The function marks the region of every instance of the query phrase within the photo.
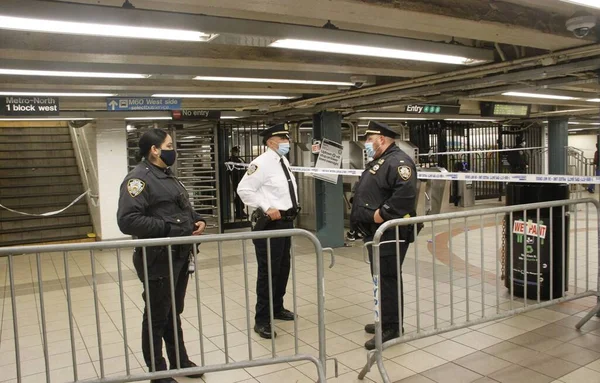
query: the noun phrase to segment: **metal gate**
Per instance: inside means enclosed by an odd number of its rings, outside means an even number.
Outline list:
[[[189,192],[191,204],[197,212],[203,216],[207,223],[207,228],[215,228],[220,231],[219,208],[219,196],[217,183],[219,170],[216,163],[218,155],[215,136],[216,124],[210,120],[202,123],[183,125],[172,125],[164,128],[171,136],[178,154],[176,164],[171,168]],[[128,157],[129,171],[138,164],[134,156],[137,151],[139,138],[148,129],[155,125],[128,126]]]
[[[462,164],[466,162],[468,170],[479,173],[500,173],[500,159],[498,153],[488,153],[436,155],[436,153],[454,152],[485,151],[499,148],[499,125],[489,124],[441,121],[428,121],[426,122],[409,122],[410,141],[418,147],[420,153],[430,155],[421,157],[420,164],[426,167],[433,167],[437,166],[445,168],[451,171],[458,171],[462,168]],[[501,194],[501,187],[499,183],[474,182],[475,199],[482,199],[499,198]]]
[[[245,171],[237,169],[228,170],[224,163],[230,161],[233,146],[239,148],[239,158],[245,163],[249,163],[266,150],[259,133],[267,127],[263,122],[221,121],[218,126],[219,159],[220,177],[219,177],[221,208],[222,215],[220,221],[222,230],[241,228],[250,226],[249,216],[247,207],[242,205],[244,210],[245,214],[241,216],[236,216],[235,208],[236,200],[235,190],[237,186],[233,183],[242,176]],[[241,174],[235,174],[232,172],[241,172]]]

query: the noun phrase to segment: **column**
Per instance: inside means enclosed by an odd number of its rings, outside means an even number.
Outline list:
[[[127,163],[128,165],[126,123],[122,120],[98,120],[96,124],[96,146],[98,181],[98,190],[100,209],[100,227],[97,234],[102,240],[116,239],[129,237],[119,231],[116,217],[118,205],[120,185],[128,172]]]
[[[548,174],[560,174],[562,175],[567,174],[567,164],[568,160],[567,157],[568,135],[568,117],[560,117],[556,118],[550,118],[548,122]]]
[[[329,183],[321,180],[315,179],[316,223],[316,234],[323,247],[340,247],[344,246],[344,208],[343,185],[342,177],[340,176],[337,184]],[[313,115],[313,137],[318,140],[325,138],[340,143],[342,142],[341,127],[342,116],[336,112],[323,112]]]

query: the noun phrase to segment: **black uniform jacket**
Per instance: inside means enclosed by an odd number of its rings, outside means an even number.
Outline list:
[[[370,162],[367,166],[356,186],[351,213],[351,221],[365,236],[365,242],[371,241],[380,224],[374,222],[375,210],[380,209],[380,215],[386,221],[416,215],[417,183],[417,174],[415,164],[411,158],[393,143],[379,158]],[[390,255],[395,254],[395,243],[390,246],[381,246],[381,255]],[[384,235],[381,241],[395,240],[395,229],[390,229]],[[402,238],[404,229],[400,233]]]
[[[168,170],[160,168],[146,161],[142,161],[128,174],[121,185],[117,219],[120,230],[124,233],[142,239],[151,238],[190,236],[195,229],[195,222],[203,221],[200,215],[194,211],[189,201],[189,196],[186,190],[179,180]],[[169,276],[168,254],[167,247],[148,247],[146,250],[149,280]],[[172,246],[173,267],[176,274],[188,261],[188,257],[191,246]],[[133,257],[134,265],[139,277],[143,280],[143,269],[142,248],[136,248]]]

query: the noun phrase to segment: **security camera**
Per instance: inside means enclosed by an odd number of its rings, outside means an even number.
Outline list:
[[[351,76],[350,78],[351,82],[353,82],[355,87],[357,88],[361,88],[362,87],[367,83],[369,82],[369,78],[366,76]]]
[[[589,35],[592,29],[597,26],[597,17],[585,12],[576,12],[571,18],[566,21],[566,26],[567,30],[571,31],[577,38],[583,38]]]

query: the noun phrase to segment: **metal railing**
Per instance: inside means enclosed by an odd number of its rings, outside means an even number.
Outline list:
[[[61,367],[72,367],[72,381],[119,383],[256,367],[289,362],[310,361],[316,366],[319,382],[326,382],[326,358],[324,299],[324,252],[331,252],[331,268],[334,263],[333,250],[322,248],[317,238],[308,231],[297,229],[138,240],[123,240],[107,242],[11,247],[0,248],[0,261],[6,260],[8,287],[4,293],[6,305],[11,304],[14,343],[15,371],[10,371],[10,366],[2,368],[4,375],[14,373],[17,382],[21,382],[31,366],[29,362],[21,360],[23,348],[31,345],[21,345],[20,333],[29,334],[29,328],[21,323],[29,324],[33,318],[39,318],[37,334],[41,334],[41,341],[36,352],[43,353],[45,381],[51,383],[51,371]],[[195,294],[197,331],[200,349],[201,365],[193,368],[181,368],[179,357],[179,336],[174,325],[174,335],[177,366],[171,366],[172,370],[155,371],[154,353],[150,342],[152,362],[149,373],[133,365],[132,350],[139,350],[139,339],[132,342],[126,307],[133,305],[125,291],[128,286],[126,278],[137,279],[122,259],[122,250],[135,247],[142,249],[144,299],[150,303],[147,248],[158,246],[166,247],[169,264],[171,307],[173,323],[177,323],[173,269],[174,246],[191,245],[197,262],[198,249],[197,244],[216,244],[215,260],[218,267],[218,287],[211,288],[212,296],[202,299],[201,292],[204,288],[197,269],[194,275]],[[293,337],[293,355],[278,355],[276,338],[271,339],[270,356],[253,357],[253,348],[260,347],[252,338],[251,315],[248,275],[247,240],[266,239],[268,252],[269,296],[273,297],[270,240],[282,237],[291,237],[291,279],[293,312],[297,312],[297,272],[294,239],[300,237],[313,244],[316,258],[316,303],[318,340],[319,344],[318,357],[300,352],[297,314],[293,324],[293,331],[288,330]],[[244,273],[243,282],[238,281],[238,293],[243,288],[243,296],[235,303],[245,307],[245,316],[239,313],[243,308],[238,309],[235,318],[244,322],[248,359],[234,361],[230,358],[232,350],[228,342],[229,327],[226,290],[224,262],[240,254]],[[213,327],[217,325],[221,316],[224,363],[210,364],[205,356],[206,327],[203,323],[203,308],[210,303],[218,306],[220,301],[220,313],[209,312]],[[90,361],[80,361],[79,344],[81,340],[79,324],[80,304],[87,308],[87,332],[97,336],[91,341],[97,349],[99,373],[88,376],[82,366]],[[62,331],[68,331],[68,343],[64,343],[64,352],[70,351],[71,364],[62,360],[60,367],[53,366],[54,358],[49,352],[49,326],[57,324],[48,320],[49,315],[55,320],[60,317]],[[112,264],[111,281],[119,287],[108,292],[101,284],[107,276],[98,272],[100,262],[107,259],[106,251],[115,250],[116,266]],[[112,372],[110,356],[116,352],[125,361],[125,368],[116,374]],[[149,339],[152,340],[152,305],[148,302],[146,315]],[[105,303],[119,306],[108,323],[105,319]],[[102,338],[113,329],[119,342],[107,345]],[[48,263],[52,264],[52,272],[56,271],[58,279],[50,278],[43,273]],[[227,256],[223,254],[223,246],[235,246]],[[272,298],[270,304],[270,318],[275,330]],[[2,339],[10,339],[10,329],[4,329]],[[34,284],[23,287],[23,278]],[[30,297],[23,297],[25,291],[33,296],[34,305]],[[235,346],[240,347],[242,343],[237,336]],[[66,313],[59,312],[66,305]],[[28,307],[19,309],[19,305]],[[111,261],[115,259],[109,254]]]
[[[599,253],[600,203],[592,198],[538,203],[394,220],[383,223],[376,233],[372,242],[372,263],[375,305],[375,349],[369,353],[367,363],[358,376],[362,380],[373,364],[377,364],[384,382],[391,382],[384,365],[383,351],[388,347],[425,337],[509,317],[532,310],[585,297],[599,296],[600,283],[598,265]],[[383,343],[381,316],[381,294],[380,245],[396,245],[396,259],[399,275],[402,270],[400,264],[400,228],[422,224],[426,225],[417,240],[410,245],[403,270],[412,272],[406,262],[413,253],[416,302],[408,307],[402,307],[402,279],[398,277],[399,309],[399,337]],[[599,303],[576,325],[578,329],[600,311]],[[382,241],[383,234],[388,230],[395,231],[395,240]],[[432,299],[426,302],[419,298],[427,292]],[[500,235],[503,219],[506,225],[502,240]],[[428,249],[429,255],[421,254],[424,245]],[[501,291],[502,278],[508,291]],[[454,253],[462,246],[462,256]],[[589,283],[595,279],[595,286]],[[403,326],[408,328],[403,334]]]

